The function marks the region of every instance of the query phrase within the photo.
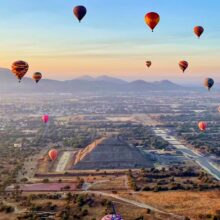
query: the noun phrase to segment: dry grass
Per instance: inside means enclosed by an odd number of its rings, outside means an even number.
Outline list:
[[[90,187],[90,190],[97,190],[101,191],[108,190],[112,190],[116,191],[121,189],[125,189],[125,190],[127,189],[126,182],[126,176],[122,176],[122,177],[115,178],[111,178],[108,180],[102,180],[104,181],[93,183],[95,184]]]
[[[201,214],[205,215],[210,214],[215,214],[217,210],[220,210],[220,190],[213,190],[215,191],[199,192],[186,191],[164,192],[155,193],[153,192],[145,192],[134,194],[132,196],[128,194],[124,194],[124,196],[134,199],[140,202],[145,202],[145,203],[164,210],[168,212],[171,212],[179,215],[191,217],[189,218],[194,219],[200,219],[199,216]]]

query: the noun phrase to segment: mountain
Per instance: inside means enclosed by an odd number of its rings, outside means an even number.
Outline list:
[[[42,79],[38,84],[34,83],[32,79],[25,76],[19,84],[15,77],[11,74],[10,70],[6,69],[0,68],[0,92],[3,93],[46,93],[53,92],[51,93],[62,92],[73,93],[77,94],[82,93],[102,93],[133,92],[131,93],[154,91],[170,91],[177,90],[179,91],[184,90],[186,91],[187,89],[183,87],[173,83],[167,80],[154,82],[153,83],[140,80],[129,82],[119,79],[111,77],[105,75],[98,77],[85,76],[81,77],[71,80],[62,81],[47,79]]]
[[[106,76],[108,75],[104,75],[97,77],[93,77],[86,75],[84,75],[84,76],[76,78],[75,80],[91,81],[102,82],[107,82],[112,83],[123,84],[128,82],[125,81],[117,78]]]

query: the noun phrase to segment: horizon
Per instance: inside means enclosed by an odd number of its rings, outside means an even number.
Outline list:
[[[98,0],[91,2],[85,0],[72,2],[70,1],[64,2],[48,0],[40,4],[32,0],[28,1],[22,0],[18,3],[14,0],[3,2],[0,11],[3,18],[0,22],[1,26],[0,32],[2,37],[0,44],[2,51],[0,58],[2,67],[10,68],[12,62],[19,59],[27,61],[31,67],[28,75],[36,71],[41,71],[44,78],[63,80],[67,80],[79,77],[83,75],[99,76],[103,74],[130,81],[140,79],[147,81],[156,81],[166,79],[178,83],[202,84],[204,78],[211,77],[220,82],[218,74],[220,65],[218,61],[220,45],[218,25],[215,21],[219,20],[218,8],[220,4],[217,0],[213,0],[212,4],[196,0],[188,4],[182,0],[165,2],[161,0],[156,1],[150,0],[146,2],[142,0],[135,4],[132,0],[127,0],[125,4],[116,0],[102,2]],[[144,15],[152,10],[160,14],[161,20],[153,34],[144,22]],[[80,24],[73,16],[72,9],[79,4],[86,5],[88,12]],[[196,25],[203,25],[206,30],[199,41],[194,35],[193,29]],[[189,67],[183,75],[179,68],[178,62],[184,59],[189,62]],[[145,65],[145,59],[151,59],[152,67],[148,70]]]

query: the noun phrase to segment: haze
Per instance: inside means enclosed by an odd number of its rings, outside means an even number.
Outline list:
[[[218,0],[204,1],[196,0],[192,1],[174,0],[167,1],[161,0],[140,0],[136,3],[132,0],[121,1],[117,0],[70,1],[50,0],[44,1],[20,0],[18,5],[16,0],[2,0],[0,10],[1,18],[0,23],[1,27],[0,32],[1,38],[0,45],[1,49],[0,60],[0,67],[10,68],[11,63],[15,60],[22,59],[30,63],[30,73],[34,71],[43,71],[45,78],[57,79],[61,80],[72,79],[82,75],[100,76],[104,74],[128,80],[143,79],[149,81],[167,79],[177,82],[201,84],[204,76],[210,76],[219,82],[219,66],[220,44],[218,24],[220,17],[218,11],[220,4]],[[157,11],[161,16],[161,21],[153,34],[144,23],[144,15],[150,11]],[[89,12],[80,25],[72,15],[72,8],[78,4],[84,4]],[[193,33],[194,25],[202,25],[206,29],[201,39],[197,40]],[[189,68],[184,76],[179,70],[178,62],[183,59],[189,61]],[[150,71],[146,69],[145,62],[146,58],[152,60],[153,64]]]

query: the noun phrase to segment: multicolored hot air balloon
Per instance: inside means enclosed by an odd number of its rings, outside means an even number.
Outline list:
[[[210,90],[214,84],[214,80],[211,78],[206,78],[204,82],[204,86],[207,87],[209,91],[210,91]]]
[[[12,64],[11,69],[12,73],[16,76],[20,83],[21,80],[27,72],[29,68],[29,66],[27,62],[23,61],[19,60],[21,61],[16,61]]]
[[[33,81],[34,79],[37,84],[41,79],[42,77],[42,74],[39,72],[35,72],[32,77]]]
[[[200,37],[203,33],[204,32],[204,28],[201,26],[198,26],[194,27],[194,32],[199,39]]]
[[[102,218],[102,220],[123,220],[121,216],[117,214],[118,215],[113,215],[115,214],[111,215],[107,215]]]
[[[76,16],[79,21],[80,23],[82,19],[83,19],[87,12],[87,9],[83,6],[79,5],[81,6],[76,6],[73,10],[74,15]]]
[[[186,61],[180,61],[179,64],[179,66],[184,73],[185,71],[188,67],[188,62]]]
[[[58,155],[58,151],[55,149],[53,149],[49,151],[48,154],[49,158],[53,161],[55,161],[56,160]]]
[[[203,121],[202,121],[198,123],[198,126],[201,131],[205,131],[207,127],[207,123]]]
[[[151,29],[153,33],[154,28],[156,27],[160,20],[160,17],[158,13],[154,12],[150,12],[146,14],[145,17],[145,21],[147,25],[151,28]]]
[[[152,64],[152,62],[150,61],[146,61],[146,66],[149,68]]]
[[[49,120],[49,115],[43,115],[42,117],[42,121],[46,124]]]

